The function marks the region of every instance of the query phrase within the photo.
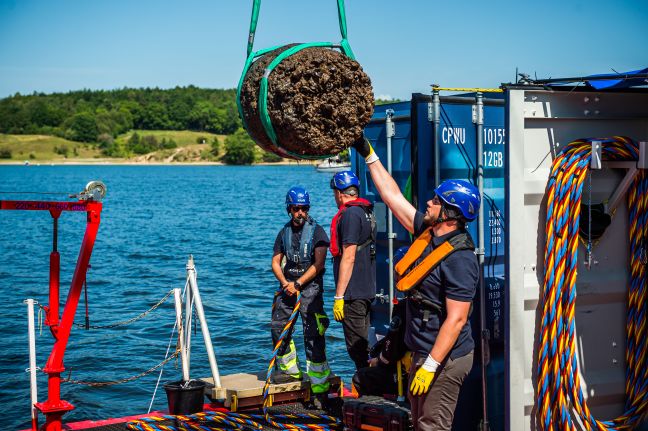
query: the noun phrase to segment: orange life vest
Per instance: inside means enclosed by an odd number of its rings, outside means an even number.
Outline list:
[[[420,262],[419,264],[408,270],[420,257],[432,240],[432,235],[431,226],[422,232],[412,244],[403,258],[396,264],[395,269],[396,273],[401,277],[395,286],[399,291],[406,292],[420,284],[425,277],[444,259],[452,253],[458,250],[469,249],[474,250],[474,244],[468,233],[464,232],[458,234],[447,240],[437,247]]]

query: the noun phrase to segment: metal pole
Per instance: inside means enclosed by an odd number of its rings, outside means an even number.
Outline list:
[[[192,254],[190,255],[186,267],[191,290],[194,299],[196,311],[199,319],[211,370],[214,383],[216,388],[220,388],[221,384],[220,377],[208,327],[206,321],[203,307],[197,283],[197,275]]]
[[[187,359],[187,367],[189,374],[190,372],[191,348],[192,323],[193,307],[193,299],[190,288],[187,288],[185,295],[185,329],[186,327],[185,336],[185,347]]]
[[[488,360],[489,338],[489,333],[486,324],[486,311],[485,300],[486,302],[484,271],[484,257],[485,251],[484,228],[484,209],[483,190],[484,186],[483,145],[483,126],[484,122],[483,109],[483,94],[480,92],[476,92],[476,103],[473,107],[473,121],[476,125],[477,145],[477,184],[481,200],[481,204],[479,208],[478,225],[478,247],[477,254],[479,262],[479,275],[480,321],[481,363],[482,405],[482,409],[483,419],[481,429],[485,431],[489,430],[487,392],[487,380],[486,371]]]
[[[439,144],[440,122],[440,102],[438,86],[434,84],[432,94],[432,105],[431,120],[433,123],[433,140],[434,162],[434,171],[435,187],[439,186],[441,182],[440,167],[440,148]]]
[[[27,305],[28,315],[28,329],[29,351],[29,367],[30,377],[31,399],[31,411],[32,431],[38,431],[38,412],[35,405],[38,401],[37,396],[37,377],[36,373],[37,369],[36,362],[35,327],[34,314],[34,305],[36,302],[32,299],[28,299],[24,301]]]
[[[394,251],[394,241],[395,235],[393,229],[393,212],[388,208],[387,232],[388,240],[389,284],[389,318],[391,319],[393,310],[394,290],[394,265],[393,261]],[[393,121],[394,109],[387,109],[385,121],[387,150],[387,168],[388,172],[392,177],[392,139],[395,135],[395,125]]]
[[[189,381],[189,372],[186,352],[184,344],[184,338],[182,316],[182,307],[181,290],[177,288],[174,289],[174,294],[176,317],[176,322],[178,329],[179,346],[181,357],[181,361],[183,377],[183,381]]]

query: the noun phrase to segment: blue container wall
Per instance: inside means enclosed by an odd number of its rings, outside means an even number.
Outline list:
[[[365,129],[364,134],[370,141],[381,161],[387,168],[387,142],[385,125],[386,111],[391,108],[394,112],[395,135],[392,139],[392,175],[401,190],[407,190],[412,168],[411,157],[411,144],[410,101],[391,104],[376,106],[371,123]],[[365,164],[354,151],[352,159],[352,168],[358,175],[361,181],[361,195],[375,204],[374,210],[377,221],[377,242],[376,267],[377,293],[385,296],[378,299],[372,308],[372,324],[379,334],[386,333],[389,322],[389,308],[387,295],[389,294],[389,264],[388,257],[389,253],[387,231],[387,209],[377,192]],[[410,234],[394,217],[393,228],[395,234],[394,245],[394,251],[411,243]]]
[[[504,149],[505,135],[503,105],[485,105],[484,110],[483,142],[484,150],[481,156],[484,167],[485,257],[486,319],[490,337],[490,362],[487,369],[490,419],[492,430],[503,429],[504,372],[504,325],[503,320],[504,286]],[[383,164],[387,166],[385,119],[385,109],[394,109],[395,136],[392,140],[392,175],[403,192],[412,189],[411,201],[417,209],[424,211],[428,200],[434,196],[434,139],[432,123],[428,121],[428,97],[414,94],[412,101],[376,106],[372,122],[365,128],[365,136],[370,140]],[[472,106],[474,98],[467,98],[467,103],[444,102],[442,97],[439,137],[441,179],[464,179],[474,182],[476,171],[476,129],[472,121]],[[352,167],[362,180],[362,194],[375,204],[378,227],[377,268],[377,292],[388,293],[389,273],[387,231],[387,213],[364,164],[353,151]],[[476,297],[471,323],[477,346],[473,371],[465,382],[455,418],[454,429],[471,429],[481,418],[481,396],[479,334],[479,301]],[[377,300],[372,309],[372,321],[377,332],[382,333],[388,321],[388,303]],[[394,219],[393,226],[395,235],[394,250],[411,243],[410,234]],[[477,243],[477,222],[469,225],[469,232]]]
[[[486,283],[487,321],[492,343],[498,344],[503,348],[504,337],[502,324],[504,277],[504,179],[504,149],[505,135],[503,106],[484,106],[484,126],[482,132],[484,148],[482,155],[482,161],[484,168],[484,214],[486,219],[484,226],[485,265],[484,274]],[[463,179],[476,183],[476,128],[472,121],[472,104],[441,103],[439,140],[440,152],[440,179]],[[423,210],[426,206],[426,201],[434,196],[434,167],[433,130],[427,119],[427,101],[417,102],[415,112],[417,125],[415,139],[418,155],[414,171],[418,209]],[[468,225],[469,231],[477,244],[477,221]]]

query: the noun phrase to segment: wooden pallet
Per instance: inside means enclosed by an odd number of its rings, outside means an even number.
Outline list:
[[[258,408],[263,405],[263,389],[265,382],[265,371],[256,374],[242,373],[220,376],[221,388],[214,388],[212,377],[200,379],[207,383],[206,394],[208,398],[214,402],[223,403],[225,407],[235,412],[241,409]],[[291,402],[301,401],[308,402],[311,398],[310,381],[304,373],[304,380],[295,382],[276,384],[270,384],[269,393],[270,405]],[[343,385],[340,376],[331,375],[328,380],[330,384],[330,393],[342,396]]]

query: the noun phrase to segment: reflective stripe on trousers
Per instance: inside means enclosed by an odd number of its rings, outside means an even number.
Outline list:
[[[328,378],[330,375],[330,369],[327,361],[320,363],[312,362],[307,360],[307,373],[311,381],[311,389],[314,394],[323,393],[328,391],[330,387],[330,383],[328,382]]]
[[[280,371],[292,377],[299,378],[301,377],[301,372],[299,368],[299,364],[296,350],[295,345],[292,338],[287,349],[285,355],[281,356],[277,355],[277,364]]]

